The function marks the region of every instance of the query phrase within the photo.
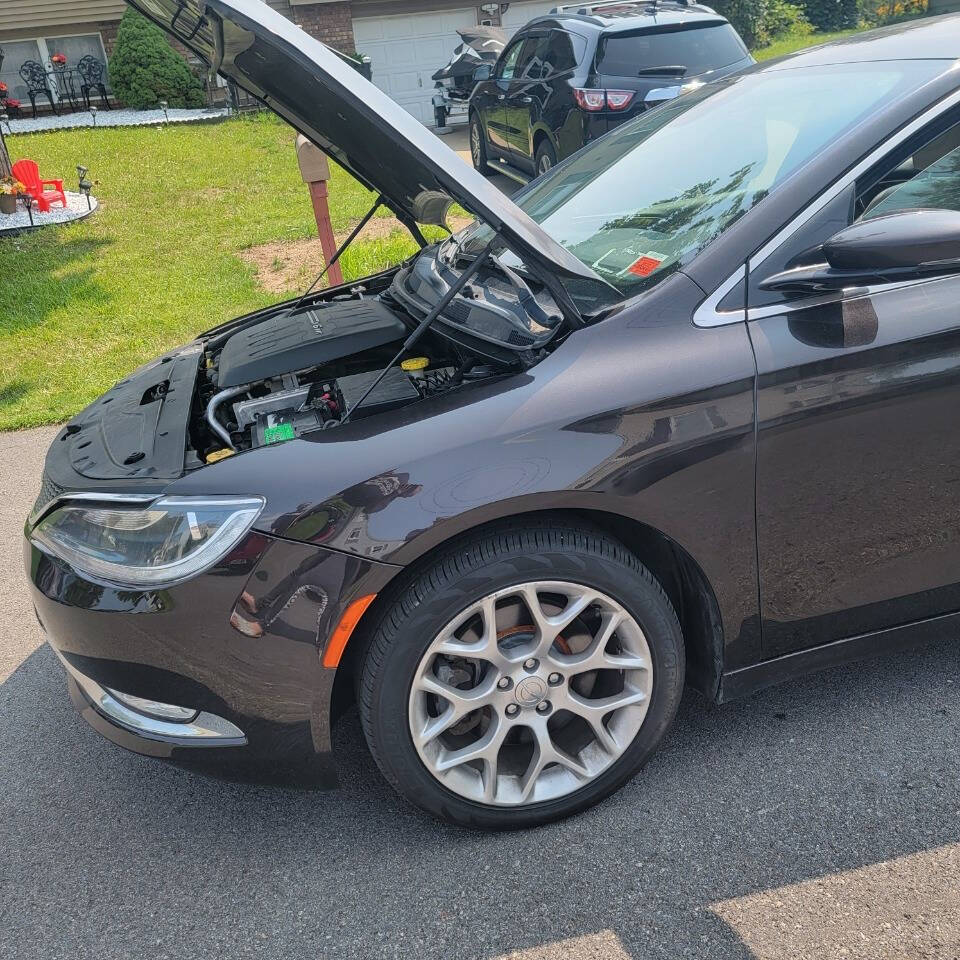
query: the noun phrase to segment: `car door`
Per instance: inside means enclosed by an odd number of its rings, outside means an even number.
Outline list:
[[[960,277],[949,276],[790,299],[762,290],[759,282],[855,219],[916,207],[960,209],[960,123],[903,160],[893,156],[881,181],[876,171],[839,194],[818,213],[803,231],[759,265],[751,264],[747,298],[748,327],[757,361],[757,528],[763,639],[767,655],[776,655],[960,610]]]
[[[533,129],[539,118],[546,95],[547,85],[543,82],[549,68],[547,62],[549,35],[548,31],[530,32],[518,61],[514,76],[506,92],[505,113],[507,137],[513,160],[521,167],[533,167]]]
[[[505,103],[508,89],[516,71],[518,61],[525,43],[525,36],[520,36],[507,46],[494,68],[493,78],[484,84],[483,90],[474,95],[474,103],[482,115],[487,134],[488,144],[496,152],[506,156],[510,153],[510,149],[506,121],[506,112]]]

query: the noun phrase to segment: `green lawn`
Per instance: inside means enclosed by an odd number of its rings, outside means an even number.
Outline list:
[[[855,29],[850,30],[804,35],[789,35],[778,40],[766,47],[753,50],[752,53],[756,60],[761,61],[785,55],[810,46],[817,45],[848,36],[862,31]]]
[[[88,165],[102,208],[85,222],[0,241],[0,429],[11,429],[65,420],[141,362],[215,324],[278,299],[259,289],[252,270],[235,253],[261,243],[315,236],[316,228],[308,193],[298,174],[291,128],[266,114],[211,125],[77,130],[7,137],[12,158],[28,156],[38,161],[42,174],[76,182],[75,165]],[[360,242],[343,257],[346,278],[363,276],[403,258],[415,249],[412,239],[398,232],[385,239]],[[344,233],[367,211],[374,197],[340,168],[334,166],[330,197],[335,232]]]

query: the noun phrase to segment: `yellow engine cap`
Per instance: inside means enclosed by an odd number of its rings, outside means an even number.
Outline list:
[[[401,369],[409,373],[422,371],[428,368],[429,364],[429,359],[425,357],[407,358],[401,362]]]
[[[209,464],[222,460],[234,455],[235,451],[229,448],[219,449],[208,454],[206,458],[206,463]]]

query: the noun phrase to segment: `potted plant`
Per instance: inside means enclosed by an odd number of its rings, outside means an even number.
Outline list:
[[[7,97],[2,98],[2,105],[4,110],[10,118],[15,118],[19,117],[21,108],[21,103],[18,99]]]
[[[8,215],[16,213],[17,207],[17,200],[20,195],[25,193],[26,189],[24,185],[10,176],[0,177],[0,213]]]
[[[61,53],[54,53],[51,57],[51,63],[54,69],[58,71],[63,71],[65,68],[67,63],[67,59],[65,55]]]

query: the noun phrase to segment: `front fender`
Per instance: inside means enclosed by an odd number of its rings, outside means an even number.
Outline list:
[[[536,510],[595,510],[643,523],[680,545],[702,569],[717,597],[727,638],[755,629],[757,594],[754,515],[754,361],[744,324],[701,330],[688,319],[703,293],[683,274],[676,274],[616,316],[572,335],[531,370],[451,392],[386,414],[230,458],[176,482],[171,493],[266,494],[268,502],[260,521],[264,532],[398,565],[415,562],[447,540],[480,524]]]

